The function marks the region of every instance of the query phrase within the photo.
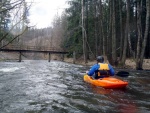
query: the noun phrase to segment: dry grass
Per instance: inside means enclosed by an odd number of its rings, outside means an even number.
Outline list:
[[[124,67],[134,69],[136,68],[136,64],[134,60],[130,59],[127,59],[125,63],[127,65]],[[89,62],[85,64],[83,60],[79,59],[81,60],[78,60],[74,63],[77,64],[91,66],[97,62],[95,60],[89,61],[87,61]],[[146,70],[150,70],[150,59],[144,59],[143,66],[144,71],[146,68]],[[71,58],[65,58],[64,61],[69,63],[73,63],[73,59]]]
[[[127,67],[134,69],[136,68],[136,65],[135,61],[131,59],[127,59],[125,63]],[[150,70],[150,59],[144,59],[143,64],[143,69]]]

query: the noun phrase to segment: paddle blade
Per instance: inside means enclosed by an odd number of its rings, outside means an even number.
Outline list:
[[[129,76],[129,72],[123,71],[119,71],[119,73],[118,71],[116,75],[121,77],[125,77]]]

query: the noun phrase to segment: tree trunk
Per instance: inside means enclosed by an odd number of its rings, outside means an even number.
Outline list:
[[[127,22],[126,20],[127,24],[126,22],[127,26],[126,29],[127,27],[127,35],[128,39],[129,49],[130,51],[129,52],[132,56],[133,57],[134,57],[134,53],[131,45],[130,32],[130,0],[126,0],[127,4]]]
[[[87,59],[86,50],[86,40],[87,42],[85,35],[85,29],[84,24],[85,26],[84,21],[84,0],[82,0],[82,31],[83,45],[83,51],[84,63],[87,63]]]
[[[123,29],[122,20],[122,11],[121,7],[122,9],[122,4],[120,0],[119,1],[119,9],[120,23],[120,60],[122,58],[123,46],[122,47],[123,43],[123,30],[122,27]]]
[[[126,17],[126,24],[125,31],[125,35],[123,47],[123,53],[121,61],[121,65],[124,66],[125,64],[126,57],[127,51],[127,44],[128,34],[127,36],[128,32],[128,27],[127,23],[128,19]]]
[[[87,1],[86,6],[86,28],[84,29],[86,29],[85,33],[85,37],[86,43],[85,41],[86,47],[86,59],[89,59],[89,51],[88,53],[89,50],[87,46],[88,40],[88,33],[89,35],[88,26],[89,26],[88,23],[88,17],[89,19],[88,14],[88,7],[89,3],[88,5],[88,0],[85,1]]]
[[[140,1],[138,1],[137,4],[137,24],[138,36],[137,47],[136,60],[136,68],[137,70],[140,66],[139,67],[140,63],[138,62],[140,62],[139,57],[140,59],[140,53],[141,51],[140,44],[142,36],[142,32],[141,21],[141,12]]]
[[[95,27],[94,27],[95,41],[95,57],[99,56],[98,55],[98,42],[97,29],[97,23],[98,23],[96,14],[97,10],[96,5],[96,0],[94,2],[94,19],[95,17],[94,21],[95,19],[94,23]]]
[[[101,16],[100,21],[101,34],[102,32],[101,36],[102,40],[102,52],[103,50],[102,54],[105,56],[106,55],[105,52],[106,54],[105,49],[106,47],[104,34],[103,23],[103,17],[102,4],[101,0],[99,0],[99,8],[100,18]]]
[[[98,32],[99,35],[97,36],[99,37],[98,40],[98,55],[102,55],[103,53],[103,45],[102,44],[103,40],[102,35],[103,37],[102,33],[102,29],[101,20],[102,16],[100,6],[100,2],[99,0],[97,7],[98,5],[98,16],[99,14],[98,23],[98,29],[99,27]]]
[[[113,7],[112,20],[112,53],[113,65],[117,65],[117,61],[116,50],[116,17],[114,16],[116,16],[115,12],[116,14],[115,5],[115,0],[111,1],[113,2]]]
[[[110,64],[113,64],[112,55],[112,40],[111,36],[112,32],[112,6],[113,8],[112,4],[112,0],[109,0],[109,20],[108,24],[109,22],[108,27],[107,40],[107,57],[109,61]]]
[[[150,1],[148,0],[146,0],[146,10],[147,8],[146,15],[146,23],[144,35],[144,39],[142,43],[142,50],[140,55],[140,59],[138,61],[140,62],[137,62],[136,70],[137,69],[143,69],[142,64],[143,66],[143,60],[146,46],[147,39],[149,30],[149,26],[150,16]]]

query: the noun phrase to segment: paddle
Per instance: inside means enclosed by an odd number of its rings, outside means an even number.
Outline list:
[[[129,76],[129,72],[123,71],[118,71],[115,75],[122,77],[126,77]]]

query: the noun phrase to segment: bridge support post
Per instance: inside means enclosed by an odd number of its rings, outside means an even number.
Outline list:
[[[64,54],[61,54],[61,61],[64,61]]]
[[[19,52],[19,62],[21,62],[21,52]]]
[[[74,50],[73,55],[73,64],[75,64],[76,58],[76,54]]]
[[[49,52],[48,58],[48,62],[50,62],[51,58],[51,54]]]

